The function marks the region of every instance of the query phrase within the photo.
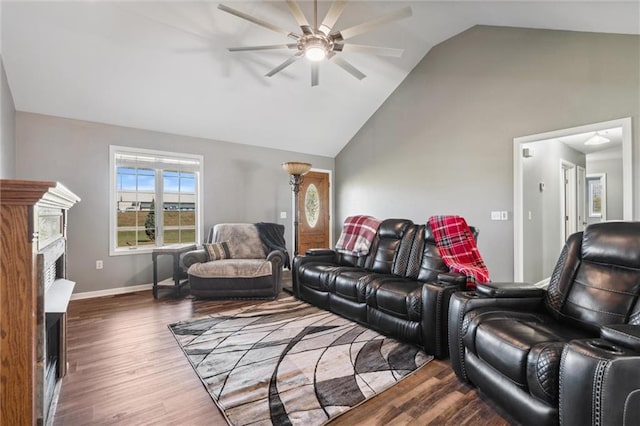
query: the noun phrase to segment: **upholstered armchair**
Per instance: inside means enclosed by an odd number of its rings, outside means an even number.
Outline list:
[[[474,385],[517,421],[524,424],[547,425],[630,425],[640,423],[640,222],[606,222],[591,225],[583,232],[572,235],[566,243],[554,270],[547,290],[511,283],[494,283],[479,286],[475,292],[458,292],[451,299],[449,314],[449,342],[452,367],[459,378]]]
[[[270,224],[228,223],[215,225],[211,230],[203,248],[186,253],[183,258],[189,279],[190,291],[193,296],[205,298],[275,298],[281,290],[281,276],[287,254],[282,250],[270,249],[266,243],[273,241],[265,237],[265,229],[259,229],[258,225],[267,226],[268,233],[282,234],[282,241],[284,241],[284,229],[282,225]]]

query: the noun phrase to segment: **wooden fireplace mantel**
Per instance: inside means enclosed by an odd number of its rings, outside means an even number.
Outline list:
[[[54,244],[64,245],[66,238],[67,210],[81,199],[59,183],[42,181],[0,180],[0,408],[0,424],[32,425],[45,422],[42,404],[42,373],[45,307],[44,298],[44,281],[37,268],[39,250]],[[67,274],[63,264],[61,274]]]

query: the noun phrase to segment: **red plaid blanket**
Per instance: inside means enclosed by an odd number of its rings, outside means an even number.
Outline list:
[[[347,217],[344,222],[342,232],[336,246],[336,250],[342,253],[353,255],[358,257],[367,255],[374,238],[380,225],[381,221],[369,216],[358,215]]]
[[[453,271],[467,275],[467,288],[474,288],[479,284],[489,282],[489,272],[481,256],[471,232],[464,218],[457,216],[431,216],[429,219],[429,224],[434,234],[439,252],[445,264]]]

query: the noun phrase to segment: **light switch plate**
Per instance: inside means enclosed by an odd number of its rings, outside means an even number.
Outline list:
[[[501,212],[499,211],[491,211],[491,220],[501,220]]]
[[[281,213],[280,211],[280,218],[282,219],[286,219],[287,217],[287,213],[286,211],[282,211]]]

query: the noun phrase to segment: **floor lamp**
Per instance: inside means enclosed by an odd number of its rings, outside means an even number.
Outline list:
[[[298,253],[298,236],[299,214],[299,204],[298,195],[300,187],[303,181],[303,175],[309,172],[312,166],[310,163],[298,162],[286,162],[282,164],[282,168],[289,174],[290,178],[289,182],[292,188],[294,195],[294,258]]]

